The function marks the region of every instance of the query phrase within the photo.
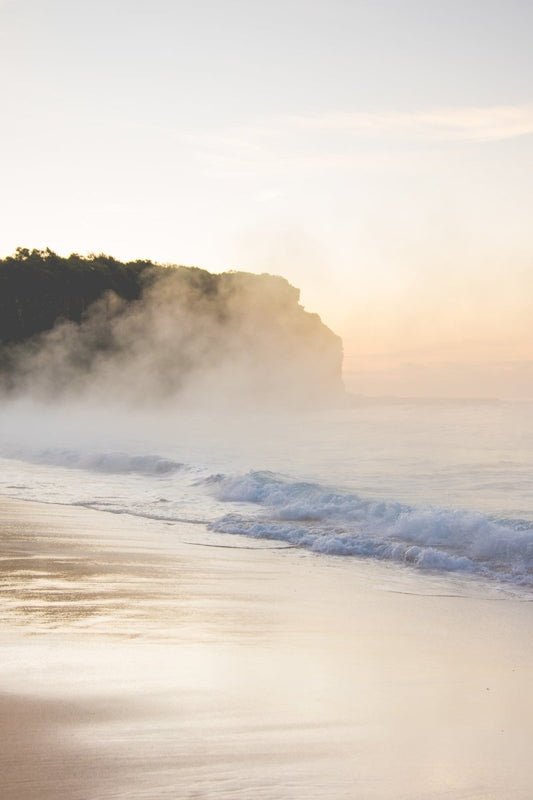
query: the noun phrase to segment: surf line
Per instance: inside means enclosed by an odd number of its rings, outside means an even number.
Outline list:
[[[184,541],[184,543],[192,546],[196,546],[216,548],[231,549],[269,550],[297,549],[297,545],[264,546],[256,546],[214,544]]]

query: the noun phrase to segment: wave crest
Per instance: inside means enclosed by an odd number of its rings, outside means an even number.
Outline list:
[[[246,475],[221,478],[211,484],[210,490],[219,500],[235,503],[251,503],[258,507],[259,514],[228,514],[209,525],[213,530],[262,538],[280,539],[316,552],[338,555],[353,555],[398,561],[422,568],[449,571],[467,571],[524,585],[533,585],[533,528],[525,520],[499,520],[480,513],[465,510],[414,506],[398,502],[364,498],[354,493],[331,490],[318,484],[290,481],[271,472],[251,472]]]
[[[143,475],[168,475],[185,468],[185,464],[155,455],[132,455],[120,452],[88,454],[66,449],[58,450],[43,450],[31,459],[38,463],[43,463],[51,465],[79,469],[84,469],[99,472],[116,474],[137,473]]]

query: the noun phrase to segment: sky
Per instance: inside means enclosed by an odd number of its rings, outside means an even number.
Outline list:
[[[213,271],[235,269],[282,274],[301,290],[301,302],[344,338],[346,384],[351,391],[366,395],[533,398],[533,95],[532,2],[507,0],[199,0],[0,0],[0,106],[2,113],[0,160],[0,256],[11,254],[17,246],[51,248],[60,254],[105,252],[121,259],[150,258],[159,262],[202,266]]]

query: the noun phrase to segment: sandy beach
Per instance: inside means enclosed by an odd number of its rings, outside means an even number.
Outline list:
[[[2,617],[0,795],[5,800],[104,800],[128,798],[224,798],[368,800],[527,800],[531,797],[533,722],[533,605],[526,595],[511,595],[466,579],[417,574],[397,566],[317,555],[280,544],[211,533],[200,525],[172,524],[78,508],[0,499]]]

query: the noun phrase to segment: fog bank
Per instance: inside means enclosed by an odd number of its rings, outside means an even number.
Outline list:
[[[342,340],[324,325],[316,314],[307,313],[299,303],[299,291],[281,277],[234,272],[214,275],[200,269],[152,267],[141,274],[139,298],[120,297],[116,291],[106,291],[80,315],[80,320],[59,318],[51,328],[19,341],[3,344],[1,386],[5,396],[50,402],[71,401],[148,408],[154,405],[205,408],[221,406],[300,406],[337,402],[342,398]],[[41,252],[45,264],[58,257]]]

